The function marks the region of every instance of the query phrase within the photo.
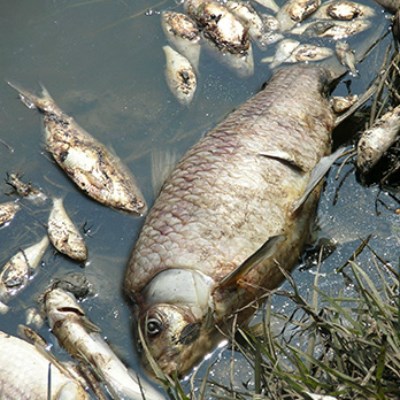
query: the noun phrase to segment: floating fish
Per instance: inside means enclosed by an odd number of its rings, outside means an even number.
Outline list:
[[[367,174],[378,162],[397,139],[400,131],[400,106],[398,106],[386,113],[374,122],[374,124],[367,130],[363,132],[357,145],[357,167],[362,174]]]
[[[53,246],[61,253],[77,261],[85,261],[88,255],[84,239],[77,228],[71,220],[64,208],[62,198],[53,198],[53,206],[49,215],[48,222],[48,235]]]
[[[310,223],[319,197],[321,179],[338,154],[325,158],[330,152],[334,116],[326,96],[327,85],[343,73],[344,68],[336,63],[338,70],[307,66],[294,66],[278,70],[262,91],[239,107],[188,151],[169,176],[147,217],[133,251],[125,279],[126,292],[132,299],[141,344],[143,349],[142,360],[148,371],[155,365],[167,374],[183,376],[224,338],[223,331],[228,335],[233,323],[244,324],[254,312],[254,307],[245,307],[260,296],[277,287],[284,278],[283,270],[289,270],[295,265],[308,235]]]
[[[103,204],[110,207],[139,215],[143,215],[146,211],[146,203],[131,174],[121,161],[75,122],[73,118],[67,115],[59,108],[45,88],[42,88],[42,97],[38,97],[10,83],[13,88],[17,90],[23,103],[30,108],[36,108],[44,114],[45,138],[47,150],[51,153],[56,162],[77,185],[82,190],[90,197]]]
[[[8,301],[10,297],[14,296],[24,288],[31,280],[49,244],[49,240],[46,234],[38,243],[21,250],[12,257],[3,267],[0,273],[0,304],[2,304],[3,313],[9,309],[4,303]]]
[[[257,3],[263,6],[264,7],[269,9],[276,13],[279,11],[280,7],[275,1],[276,0],[253,0]]]
[[[319,19],[324,19],[331,18],[337,20],[345,21],[349,21],[358,18],[369,18],[375,15],[375,12],[373,8],[368,6],[350,1],[344,0],[332,0],[334,1],[329,1],[323,4],[314,15],[313,17]]]
[[[195,70],[198,71],[198,67],[201,48],[200,44],[201,36],[196,24],[191,18],[184,14],[171,11],[161,12],[161,24],[165,34],[172,47],[173,47],[181,54],[188,59]]]
[[[318,20],[320,21],[306,23],[298,26],[292,29],[291,33],[297,35],[303,35],[307,37],[327,37],[336,40],[344,39],[366,30],[371,27],[371,22],[368,20],[337,21],[329,20]]]
[[[34,307],[31,307],[25,310],[25,324],[28,325],[33,325],[34,327],[38,329],[42,327],[44,323],[44,322],[43,318],[38,310]]]
[[[54,288],[47,291],[43,297],[45,310],[50,327],[60,344],[74,357],[87,364],[106,385],[111,397],[135,400],[143,398],[150,400],[163,400],[164,396],[144,381],[139,381],[125,366],[101,337],[98,327],[88,320],[83,309],[78,304],[73,295],[59,288]]]
[[[89,399],[89,395],[85,391],[81,384],[69,374],[65,367],[55,361],[54,357],[46,349],[39,350],[37,346],[31,344],[23,340],[0,331],[0,394],[2,399],[60,400],[65,399],[84,400]]]
[[[280,24],[282,31],[286,31],[292,28],[298,23],[303,21],[311,15],[318,9],[321,4],[321,0],[288,0],[279,11],[276,16],[276,17]]]
[[[215,54],[219,56],[219,60],[236,72],[239,76],[244,77],[251,76],[254,72],[254,66],[253,53],[248,31],[238,19],[225,7],[216,1],[210,0],[187,0],[184,4],[186,12],[194,19],[201,28],[202,34],[209,49]]]
[[[286,62],[307,62],[305,63],[316,61],[320,61],[332,56],[333,52],[331,48],[310,44],[301,44],[295,48],[289,58]]]
[[[20,209],[20,207],[17,203],[13,202],[9,201],[11,202],[0,203],[0,226],[7,224],[12,221],[16,214]]]
[[[188,60],[169,46],[164,46],[163,48],[166,59],[166,68],[165,73],[168,86],[181,105],[187,106],[190,104],[194,96],[197,86],[197,80],[195,72],[192,66]]]
[[[30,183],[25,183],[21,180],[22,176],[16,173],[7,173],[6,183],[12,187],[16,194],[28,200],[37,205],[43,204],[47,200],[47,196],[39,189],[35,187]]]
[[[341,96],[334,96],[332,97],[330,102],[333,109],[335,113],[340,114],[346,111],[351,107],[358,101],[359,97],[358,95],[348,95],[343,97]]]
[[[275,68],[288,60],[291,55],[296,48],[300,45],[299,41],[292,39],[284,39],[278,43],[275,55],[272,57],[266,57],[261,60],[261,62],[270,62],[270,68]]]
[[[358,70],[356,68],[356,61],[354,52],[350,47],[348,43],[344,41],[337,41],[335,48],[336,54],[340,63],[346,67],[350,72],[350,75],[355,76],[359,75],[358,74]]]

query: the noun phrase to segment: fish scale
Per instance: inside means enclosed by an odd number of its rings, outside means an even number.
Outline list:
[[[274,288],[283,280],[277,262],[287,271],[293,267],[308,236],[309,223],[317,202],[319,190],[315,190],[303,206],[300,215],[291,213],[295,202],[302,196],[310,179],[310,173],[321,158],[330,152],[334,116],[325,97],[325,91],[331,78],[328,70],[318,67],[296,66],[278,71],[265,88],[231,114],[188,151],[167,180],[147,217],[131,257],[125,281],[127,291],[135,303],[135,313],[146,333],[146,321],[163,320],[160,324],[163,331],[145,340],[157,363],[167,373],[184,373],[214,346],[216,333],[215,324],[222,327],[224,320],[238,308],[245,306],[265,290]],[[166,298],[159,304],[155,304],[147,297],[148,287],[158,287],[164,275],[183,270],[209,278],[211,282],[209,303],[214,321],[211,327],[205,322],[208,311],[204,310],[203,319],[191,316],[193,309],[182,301]],[[220,287],[219,283],[259,249],[269,238],[283,234],[286,238],[279,244],[273,258],[258,263],[233,287]],[[168,319],[167,307],[182,315],[183,329],[172,334],[173,344],[164,335],[175,328]],[[176,341],[177,335],[189,326],[199,326],[200,333],[191,340]],[[184,273],[176,282],[177,287],[187,291]],[[177,346],[178,350],[166,349],[171,346]],[[244,313],[240,320],[248,317],[248,313]]]

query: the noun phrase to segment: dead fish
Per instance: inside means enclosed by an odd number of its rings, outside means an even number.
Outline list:
[[[362,174],[366,174],[374,167],[396,140],[399,134],[400,128],[400,106],[398,106],[386,113],[376,121],[374,123],[369,129],[363,132],[357,146],[357,167]]]
[[[298,23],[303,21],[315,12],[319,8],[321,4],[321,0],[288,0],[279,11],[276,16],[277,20],[281,23],[280,24],[282,31],[286,31],[294,27]]]
[[[347,42],[343,41],[337,41],[335,48],[336,54],[340,63],[344,66],[350,71],[350,75],[355,76],[359,75],[358,74],[358,70],[357,70],[355,65],[356,63],[354,51],[352,50]]]
[[[205,43],[211,51],[219,57],[219,60],[232,69],[241,77],[246,77],[251,76],[254,72],[254,66],[253,53],[248,31],[243,25],[226,7],[214,0],[187,0],[184,5],[186,11],[197,23],[201,28],[202,35],[205,39]]]
[[[11,186],[16,194],[28,200],[37,205],[43,204],[47,200],[47,196],[39,189],[35,187],[30,183],[25,183],[21,180],[22,176],[17,173],[7,173],[6,183]]]
[[[25,310],[25,324],[28,325],[32,325],[36,328],[39,329],[43,326],[44,322],[43,318],[38,310],[34,307],[31,307]]]
[[[10,223],[20,209],[20,207],[17,203],[13,202],[9,202],[1,203],[0,206],[0,227],[6,224]]]
[[[44,350],[42,351],[35,346],[23,340],[0,331],[0,393],[2,399],[35,400],[46,400],[50,399],[54,400],[67,399],[84,400],[89,399],[89,395],[85,391],[81,384],[75,379],[62,367],[60,363],[56,363],[49,353]],[[49,383],[52,389],[49,392]],[[50,397],[47,396],[51,393]]]
[[[311,44],[301,44],[296,48],[295,48],[289,58],[286,62],[306,62],[306,63],[310,62],[323,60],[333,55],[333,51],[330,48]]]
[[[230,0],[224,3],[228,10],[232,12],[239,20],[248,31],[251,38],[258,43],[262,44],[261,43],[264,32],[264,24],[262,19],[255,9],[247,2],[242,2]]]
[[[71,220],[66,211],[63,205],[63,200],[60,198],[53,198],[53,206],[49,215],[48,222],[48,234],[51,242],[58,251],[77,261],[85,261],[88,255],[84,239],[77,228]]]
[[[319,19],[326,19],[331,18],[335,20],[348,21],[352,20],[356,18],[369,18],[375,15],[375,12],[373,8],[365,5],[346,0],[335,0],[324,3],[314,15],[313,17]]]
[[[330,101],[332,107],[334,112],[338,114],[340,114],[346,111],[358,101],[359,97],[358,95],[348,95],[343,97],[341,96],[333,96]]]
[[[24,288],[31,281],[35,271],[39,264],[49,244],[49,240],[46,234],[38,243],[37,243],[25,249],[21,250],[17,253],[4,265],[0,274],[0,304],[8,301],[10,297],[14,296]],[[3,310],[9,309],[3,305]]]
[[[83,192],[100,203],[110,207],[139,215],[143,215],[146,211],[146,203],[132,175],[124,164],[103,145],[77,124],[72,117],[65,114],[58,106],[44,87],[42,89],[42,97],[38,97],[24,90],[9,82],[10,86],[17,90],[23,103],[29,108],[36,108],[44,114],[45,138],[47,152],[51,153],[57,163]]]
[[[371,22],[367,20],[340,21],[326,20],[320,20],[315,22],[311,22],[304,24],[292,29],[291,33],[295,35],[303,35],[307,37],[327,37],[336,40],[344,39],[366,30],[371,27]]]
[[[115,398],[131,399],[134,400],[144,398],[151,400],[160,400],[165,398],[163,396],[144,381],[139,382],[114,353],[99,333],[100,329],[86,318],[84,310],[79,305],[73,295],[59,288],[54,288],[46,292],[43,297],[45,310],[50,327],[52,331],[57,338],[61,346],[65,348],[72,356],[85,363],[94,370],[95,374],[100,377],[107,386],[111,396]]]
[[[184,14],[172,11],[161,12],[161,25],[166,36],[172,47],[173,47],[181,54],[188,59],[195,70],[198,71],[198,67],[201,47],[200,44],[201,36],[196,24],[191,18]]]
[[[278,43],[275,55],[272,57],[264,57],[260,62],[270,62],[270,68],[275,68],[288,60],[295,49],[300,45],[299,41],[292,39],[284,39]]]
[[[284,279],[279,267],[289,270],[294,266],[306,239],[310,220],[319,196],[320,180],[328,168],[324,158],[330,153],[334,116],[325,95],[326,85],[334,79],[328,70],[320,67],[296,66],[278,70],[263,90],[233,112],[186,153],[164,184],[154,205],[147,217],[132,254],[125,279],[126,291],[134,303],[134,311],[143,348],[143,363],[150,370],[151,360],[165,373],[182,376],[222,340],[221,330],[229,333],[232,322],[231,316],[242,310],[237,316],[239,325],[244,323],[254,311],[252,307],[244,307],[263,293],[276,287]]]
[[[275,1],[276,0],[253,0],[257,3],[261,5],[266,8],[267,8],[276,13],[279,11],[280,7]]]
[[[169,88],[181,105],[187,106],[190,104],[194,96],[197,86],[197,80],[196,75],[192,66],[188,60],[169,46],[164,46],[163,48],[166,59],[166,71],[165,69],[166,80]]]

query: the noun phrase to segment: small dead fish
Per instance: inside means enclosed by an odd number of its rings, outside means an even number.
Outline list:
[[[349,95],[344,97],[340,96],[335,96],[331,98],[330,103],[335,113],[340,114],[344,112],[357,102],[359,98],[358,95]]]
[[[125,366],[114,353],[108,345],[101,337],[99,328],[87,319],[84,311],[78,304],[73,295],[59,288],[55,288],[46,292],[43,297],[45,310],[51,330],[57,338],[60,344],[74,357],[82,361],[95,371],[95,375],[100,376],[106,385],[113,398],[136,399],[142,398],[142,391],[145,398],[149,400],[162,400],[164,397],[144,381],[138,381]]]
[[[77,228],[71,220],[66,211],[63,205],[63,200],[60,198],[53,198],[53,206],[49,215],[48,222],[48,233],[50,240],[53,245],[60,253],[64,254],[73,259],[79,261],[86,261],[88,254],[84,239]]]
[[[23,340],[0,331],[0,394],[2,399],[58,400],[63,399],[86,400],[89,396],[79,382],[71,376],[51,354]]]
[[[331,18],[335,20],[348,21],[352,20],[356,18],[368,18],[374,16],[375,12],[373,8],[365,5],[346,0],[335,0],[324,3],[314,15],[315,18],[324,19]]]
[[[315,22],[310,22],[306,24],[301,25],[293,29],[290,33],[297,35],[303,35],[307,37],[327,37],[336,40],[344,39],[366,30],[371,26],[371,22],[367,20],[340,21],[326,20],[322,20]]]
[[[276,16],[280,24],[282,30],[286,31],[290,29],[298,23],[303,21],[315,12],[319,8],[321,4],[321,0],[288,0],[284,5],[279,11]]]
[[[286,62],[306,62],[319,61],[327,58],[333,55],[332,49],[325,47],[309,44],[302,44],[293,50],[292,54]]]
[[[279,11],[280,7],[275,1],[276,0],[254,0],[255,2],[268,9],[276,13]]]
[[[198,71],[198,67],[201,47],[200,44],[201,36],[196,24],[191,18],[184,14],[171,11],[161,12],[161,25],[166,36],[171,45],[177,49],[177,51],[188,59],[195,70]]]
[[[374,167],[396,140],[399,134],[400,128],[400,106],[398,106],[386,113],[376,121],[374,123],[369,129],[363,132],[357,146],[357,167],[362,174],[366,174]]]
[[[270,68],[275,68],[288,60],[292,54],[295,49],[300,45],[299,41],[292,39],[284,39],[278,43],[275,55],[272,57],[266,57],[261,60],[261,62],[270,62]]]
[[[196,75],[192,66],[188,60],[169,46],[163,46],[166,59],[166,67],[165,74],[167,83],[169,88],[181,105],[188,106],[191,102],[197,87],[197,80]]]
[[[0,227],[6,224],[10,223],[20,209],[20,207],[17,203],[13,202],[9,202],[1,203],[0,206]]]
[[[238,18],[225,7],[216,1],[210,0],[187,0],[184,4],[187,13],[194,19],[201,28],[202,35],[209,49],[220,56],[219,60],[232,69],[241,77],[246,77],[251,76],[254,72],[254,64],[252,47],[249,39],[248,28],[245,28]]]
[[[49,244],[49,240],[46,234],[38,243],[37,243],[25,249],[23,249],[17,253],[4,265],[0,274],[0,301],[3,305],[3,310],[7,311],[8,307],[1,302],[7,302],[9,298],[15,295],[23,289],[30,281]]]
[[[43,318],[38,310],[34,307],[31,307],[25,310],[25,324],[27,325],[31,325],[38,329],[42,327],[44,322]]]
[[[36,108],[44,114],[45,138],[47,151],[51,153],[57,163],[75,183],[81,189],[90,197],[103,204],[110,207],[139,215],[143,215],[146,211],[146,203],[132,175],[124,164],[103,145],[77,124],[72,117],[68,116],[59,108],[46,89],[42,86],[42,97],[38,97],[8,82],[10,86],[17,90],[22,101],[28,108]]]
[[[356,68],[356,63],[355,54],[353,50],[352,50],[347,42],[343,41],[337,41],[335,48],[336,54],[338,59],[340,63],[344,66],[350,71],[350,75],[355,76],[359,75],[358,74],[358,70]]]
[[[225,5],[229,11],[231,11],[239,20],[248,31],[249,34],[252,39],[261,44],[261,42],[264,32],[264,24],[262,19],[255,9],[248,3],[230,0],[225,3]]]
[[[39,189],[35,187],[30,183],[25,183],[21,180],[22,176],[17,173],[7,173],[6,183],[11,186],[16,194],[28,200],[37,205],[42,204],[47,200],[47,196]]]

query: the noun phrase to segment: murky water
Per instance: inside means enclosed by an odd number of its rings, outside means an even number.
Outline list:
[[[71,271],[83,271],[94,285],[96,296],[85,301],[85,310],[131,368],[138,368],[132,342],[130,313],[122,295],[122,281],[127,260],[143,220],[102,207],[86,197],[73,185],[43,149],[40,114],[26,108],[4,80],[14,81],[29,89],[39,91],[39,81],[46,87],[63,110],[76,118],[77,122],[105,144],[111,147],[131,168],[150,205],[154,197],[151,179],[151,155],[153,151],[174,152],[179,156],[209,128],[258,90],[271,74],[267,66],[258,62],[264,54],[255,48],[256,69],[254,76],[245,80],[239,79],[206,53],[202,54],[198,89],[193,104],[188,108],[180,107],[168,90],[164,77],[164,56],[161,48],[166,42],[160,26],[159,11],[178,7],[174,1],[124,0],[96,0],[92,1],[60,0],[3,0],[0,5],[0,136],[14,151],[0,144],[0,201],[7,201],[9,188],[4,182],[7,172],[20,172],[25,179],[39,186],[50,196],[61,196],[72,219],[85,231],[90,255],[87,266],[77,265],[49,249],[36,277],[21,295],[10,302],[11,312],[0,316],[0,329],[16,335],[17,324],[25,322],[24,310],[35,304],[37,298],[52,278]],[[323,227],[321,236],[339,238],[340,246],[323,265],[322,286],[329,291],[336,291],[343,283],[335,274],[334,268],[344,262],[357,246],[357,239],[372,234],[371,243],[388,262],[396,262],[399,244],[399,216],[393,211],[400,206],[394,198],[374,187],[362,187],[352,171],[340,189],[338,203],[332,204],[339,181],[331,171],[319,209],[319,218]],[[2,265],[19,249],[35,242],[44,234],[50,204],[35,206],[25,200],[21,200],[22,209],[10,226],[0,229],[0,261]],[[361,69],[360,77],[352,80],[352,90],[359,93],[368,85],[380,63],[387,40]],[[295,272],[295,278],[305,291],[313,283],[312,271]],[[41,332],[53,345],[57,354],[64,354],[45,327]],[[375,23],[389,25],[384,16],[379,10]],[[340,84],[336,92],[346,93],[345,84]],[[340,179],[346,174],[349,165],[340,172]],[[368,269],[368,253],[363,260]],[[273,48],[266,53],[273,55]],[[223,369],[220,378],[224,379]]]

